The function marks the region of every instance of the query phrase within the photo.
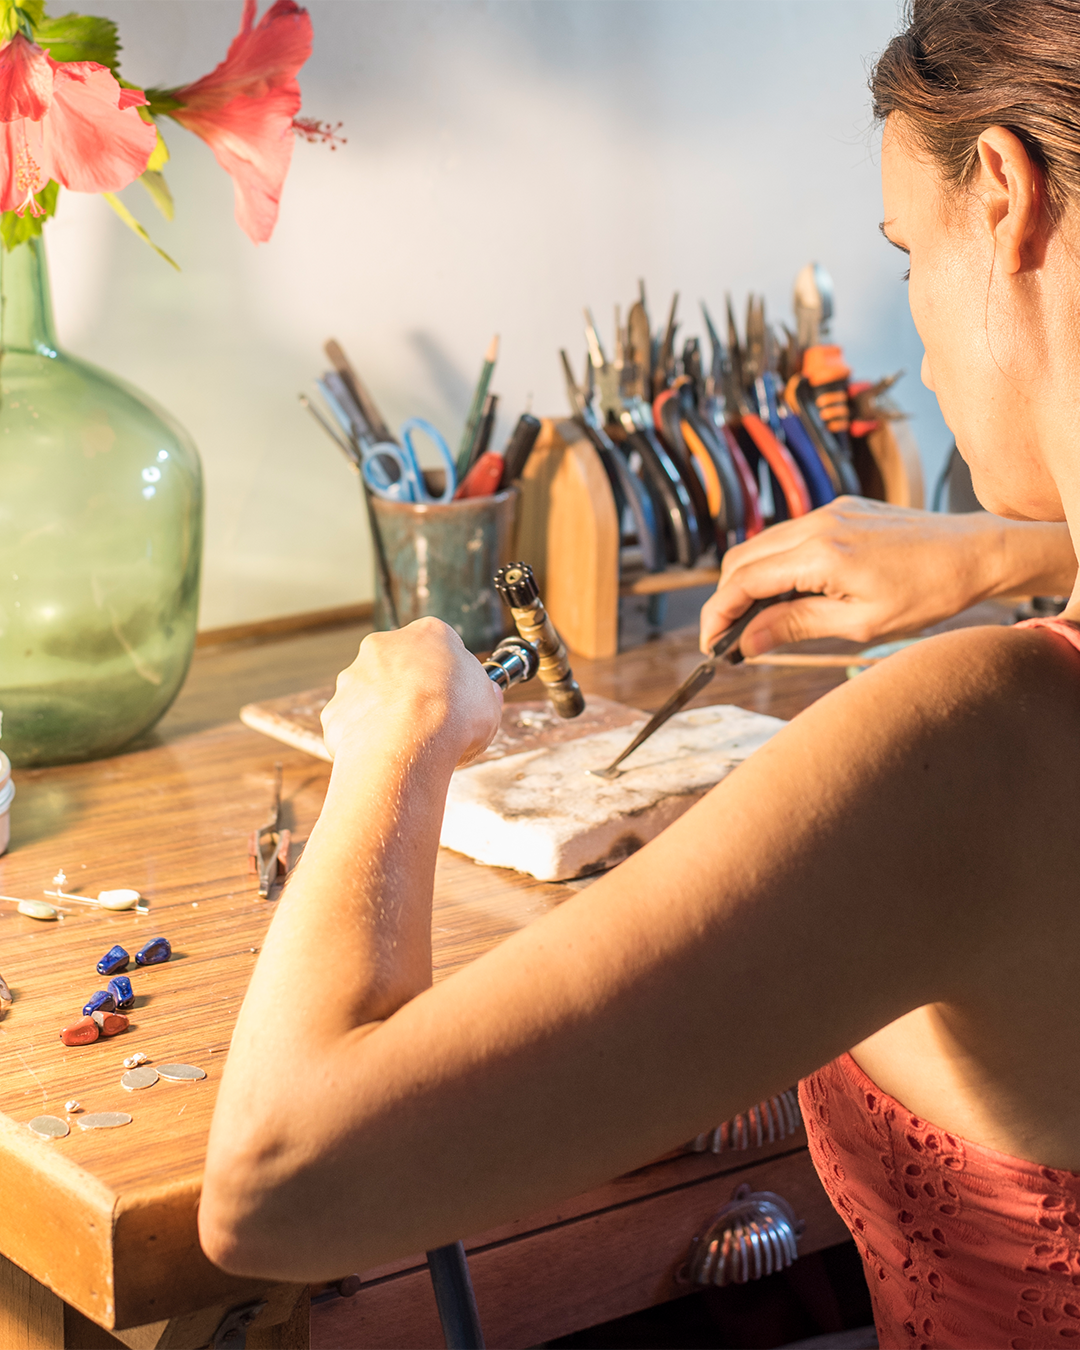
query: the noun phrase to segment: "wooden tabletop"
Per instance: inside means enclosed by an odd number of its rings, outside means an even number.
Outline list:
[[[284,764],[284,801],[295,842],[305,839],[321,807],[330,767],[250,730],[235,718],[240,705],[326,682],[352,658],[364,629],[354,626],[297,638],[201,650],[178,702],[140,746],[111,760],[17,772],[10,852],[0,860],[0,894],[37,899],[62,867],[74,892],[133,886],[150,901],[148,915],[75,909],[59,923],[40,923],[0,904],[0,968],[16,999],[0,1026],[0,1147],[5,1182],[0,1244],[3,1254],[103,1327],[133,1327],[253,1296],[265,1286],[225,1275],[208,1262],[197,1245],[196,1213],[208,1128],[232,1027],[274,904],[259,899],[248,871],[247,838],[270,811],[274,761]],[[558,904],[568,887],[478,865],[444,850],[439,863],[433,924],[437,978],[444,976]],[[574,663],[583,690],[645,709],[656,708],[698,660],[695,635],[684,630],[607,660]],[[78,1049],[61,1045],[59,1030],[80,1016],[83,1003],[107,981],[94,970],[97,960],[116,942],[132,953],[158,934],[168,937],[175,953],[168,964],[130,971],[137,998],[128,1032]],[[759,668],[723,670],[698,702],[728,702],[787,718],[843,680],[844,670]],[[49,1141],[31,1134],[26,1122],[42,1112],[65,1117],[65,1103],[74,1097],[86,1112],[127,1111],[134,1122],[119,1129],[81,1131],[73,1114],[69,1137]],[[122,1088],[123,1059],[140,1050],[155,1064],[184,1061],[207,1071],[202,1083],[160,1082],[137,1093]]]

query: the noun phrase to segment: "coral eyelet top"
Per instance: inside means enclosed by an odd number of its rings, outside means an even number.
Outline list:
[[[965,1141],[917,1117],[875,1085],[847,1053],[800,1083],[800,1101],[814,1164],[831,1201],[851,1232],[862,1257],[881,1347],[980,1350],[1040,1350],[1080,1346],[1080,1173],[1051,1169]],[[1080,650],[1080,631],[1064,620],[1031,620],[1017,627],[1048,627]]]

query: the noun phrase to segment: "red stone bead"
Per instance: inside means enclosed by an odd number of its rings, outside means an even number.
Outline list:
[[[100,1030],[101,1034],[106,1037],[111,1037],[127,1029],[130,1020],[123,1014],[99,1010],[91,1014],[91,1018]]]
[[[61,1031],[60,1038],[66,1046],[75,1046],[88,1044],[97,1040],[99,1035],[99,1028],[91,1016],[84,1016],[76,1022]]]

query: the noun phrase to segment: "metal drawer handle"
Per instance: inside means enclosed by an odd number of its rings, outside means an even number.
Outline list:
[[[782,1140],[796,1133],[803,1126],[796,1088],[791,1088],[754,1106],[711,1131],[699,1134],[685,1146],[685,1151],[699,1153],[707,1151],[718,1154],[728,1151],[741,1151]]]
[[[765,1191],[755,1192],[745,1183],[735,1191],[732,1200],[722,1208],[693,1239],[686,1263],[676,1276],[680,1282],[723,1287],[730,1284],[743,1284],[789,1267],[798,1258],[797,1241],[805,1229],[805,1223],[797,1219],[790,1205],[776,1193]]]

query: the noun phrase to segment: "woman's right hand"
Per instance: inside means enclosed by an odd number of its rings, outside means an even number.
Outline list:
[[[887,633],[915,631],[942,620],[989,595],[1002,592],[1014,524],[984,513],[942,515],[846,495],[807,515],[775,526],[725,553],[718,587],[701,612],[701,645],[704,652],[755,600],[793,589],[813,593],[813,598],[772,606],[749,626],[740,643],[744,656],[755,656],[781,644],[830,635],[865,643]],[[1051,529],[1055,546],[1063,527],[1019,527],[1045,531],[1041,536],[1021,535],[1020,543],[1046,548],[1045,529]],[[1066,568],[1072,555],[1066,532],[1063,536]]]
[[[362,641],[356,660],[338,676],[336,692],[321,714],[325,743],[336,761],[355,749],[361,753],[388,734],[406,755],[437,742],[445,747],[452,763],[465,764],[482,752],[498,730],[503,696],[453,629],[438,619],[424,617],[397,631],[372,633]]]

